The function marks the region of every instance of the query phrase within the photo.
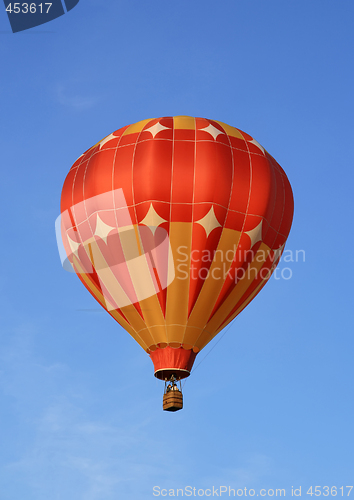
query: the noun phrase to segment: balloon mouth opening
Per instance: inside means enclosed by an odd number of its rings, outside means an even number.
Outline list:
[[[180,380],[186,378],[190,375],[190,371],[189,371],[185,369],[167,368],[163,368],[155,371],[154,376],[160,380],[170,380],[173,374],[176,380]]]
[[[162,348],[158,348],[154,351],[150,353],[150,358],[152,359],[154,366],[154,376],[161,380],[169,380],[173,374],[177,381],[178,380],[187,378],[190,374],[195,358],[197,354],[191,349],[187,350],[181,347],[179,348],[173,348],[169,346]]]

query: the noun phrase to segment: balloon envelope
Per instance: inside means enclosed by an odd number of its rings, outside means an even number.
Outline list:
[[[64,183],[61,201],[61,230],[63,243],[68,259],[82,282],[94,297],[153,359],[156,377],[164,379],[173,374],[181,378],[188,376],[196,355],[219,332],[235,318],[257,294],[269,279],[279,260],[290,230],[293,214],[293,195],[286,174],[270,154],[252,137],[238,129],[217,121],[183,116],[144,120],[117,130],[86,151],[73,165]]]

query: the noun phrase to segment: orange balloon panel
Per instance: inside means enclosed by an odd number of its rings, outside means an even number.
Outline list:
[[[291,187],[284,171],[260,144],[246,133],[218,121],[182,116],[145,120],[115,131],[87,151],[74,163],[64,183],[61,202],[61,227],[63,243],[69,260],[82,282],[96,299],[150,355],[155,365],[155,375],[161,378],[173,373],[182,378],[188,376],[196,354],[254,298],[270,277],[280,258],[291,226],[293,214],[293,199]]]

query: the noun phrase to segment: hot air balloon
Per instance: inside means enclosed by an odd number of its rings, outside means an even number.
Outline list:
[[[164,410],[175,411],[183,407],[182,395],[175,382],[189,376],[195,359],[199,352],[251,302],[268,280],[278,263],[291,227],[293,212],[293,195],[287,176],[271,155],[252,137],[238,129],[215,120],[185,116],[177,116],[143,120],[115,131],[89,149],[75,161],[64,182],[61,199],[61,236],[67,259],[81,281],[93,296],[148,354],[154,365],[154,376],[165,381]]]

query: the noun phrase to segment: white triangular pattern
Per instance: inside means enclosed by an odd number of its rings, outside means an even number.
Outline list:
[[[158,215],[153,206],[151,202],[148,212],[142,221],[139,223],[148,226],[151,230],[153,234],[154,234],[158,226],[163,223],[167,221]]]
[[[258,147],[263,153],[264,155],[265,153],[265,151],[263,147],[254,139],[250,140],[252,141],[248,141],[250,142]]]
[[[212,206],[208,213],[201,219],[194,222],[199,224],[205,229],[207,238],[212,231],[212,230],[218,227],[221,227],[221,225],[215,216],[214,207]]]
[[[199,129],[208,133],[213,136],[214,140],[216,139],[218,135],[223,134],[225,134],[224,133],[216,128],[211,124],[209,124],[208,127],[201,129]]]
[[[257,242],[262,241],[262,228],[263,218],[260,223],[253,229],[249,231],[245,231],[245,235],[246,234],[250,237],[251,241],[251,249]]]
[[[157,122],[157,123],[150,127],[144,130],[149,132],[152,134],[153,138],[161,131],[164,130],[168,130],[169,128],[164,126],[159,122]]]
[[[96,227],[94,235],[100,237],[107,245],[107,238],[109,233],[115,228],[108,225],[103,222],[100,218],[98,214],[97,213],[96,226]]]
[[[99,144],[100,148],[101,149],[103,145],[115,138],[117,139],[117,136],[113,136],[115,135],[113,133],[109,135],[103,139],[102,140]]]
[[[280,256],[285,246],[285,242],[282,246],[275,250],[274,251],[273,262],[273,266],[275,266],[275,264]]]
[[[67,239],[72,252],[78,259],[78,249],[80,245],[81,244],[73,240],[67,235]]]

